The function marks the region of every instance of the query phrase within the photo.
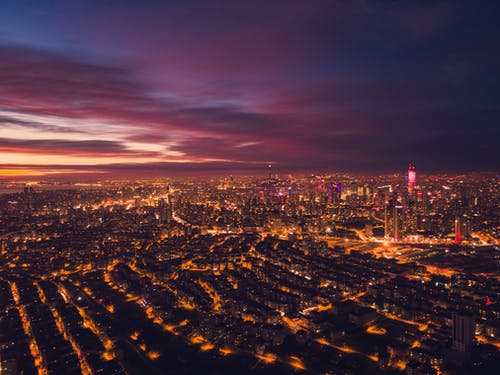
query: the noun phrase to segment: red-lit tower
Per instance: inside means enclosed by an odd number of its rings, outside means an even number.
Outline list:
[[[460,244],[461,240],[461,223],[459,218],[457,217],[455,220],[454,225],[454,229],[455,235],[454,244]]]
[[[416,176],[415,165],[413,164],[409,164],[408,171],[408,190],[410,193],[414,190],[416,183]]]

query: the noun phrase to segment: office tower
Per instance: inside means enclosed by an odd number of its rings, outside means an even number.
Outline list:
[[[394,241],[398,241],[399,239],[399,230],[398,225],[399,227],[398,218],[398,208],[401,207],[395,204],[394,206],[393,213],[393,237]]]
[[[23,197],[23,207],[25,211],[30,211],[33,207],[33,197],[34,191],[33,187],[29,186],[25,186],[23,189],[24,196]]]
[[[172,217],[173,212],[172,211],[172,206],[168,201],[163,198],[162,197],[159,201],[158,206],[158,216],[160,224],[170,224]]]
[[[416,183],[416,175],[415,166],[412,164],[410,164],[408,168],[408,192],[411,193],[412,193],[415,187]]]
[[[323,179],[316,181],[316,194],[318,198],[319,196],[320,201],[328,201],[327,190],[327,185],[324,179]]]
[[[389,237],[389,223],[388,206],[388,202],[386,201],[384,205],[384,237],[387,238]]]
[[[405,219],[405,234],[415,234],[417,230],[417,220],[418,206],[418,202],[410,197],[406,203],[405,214],[404,213]]]
[[[333,197],[334,195],[335,187],[334,183],[330,183],[328,186],[328,203],[332,204],[334,201]]]
[[[454,222],[454,231],[455,235],[454,244],[460,244],[461,240],[461,226],[460,219],[457,217]]]
[[[452,318],[452,348],[461,352],[468,352],[471,348],[474,342],[475,330],[475,320],[473,315],[457,313],[453,313]]]
[[[158,205],[158,218],[160,223],[163,224],[166,222],[166,205],[165,198],[164,200],[163,198],[159,200]]]

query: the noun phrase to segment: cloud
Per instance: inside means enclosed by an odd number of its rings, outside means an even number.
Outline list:
[[[13,116],[0,114],[0,128],[6,128],[14,126],[19,126],[28,129],[33,129],[48,132],[76,133],[84,133],[84,132],[73,127],[65,126],[59,126],[47,124],[35,121],[28,121],[22,120]],[[1,109],[0,113],[2,113]]]
[[[147,112],[150,102],[138,84],[128,79],[125,70],[80,61],[74,58],[33,48],[7,45],[0,45],[0,99],[0,106],[27,110],[32,112],[75,117],[89,117],[97,113],[101,116],[106,114],[106,109],[113,113],[127,113],[131,107],[138,111]]]
[[[96,163],[123,165],[134,156],[147,158],[153,167],[168,170],[168,162],[202,168],[242,168],[247,165],[258,168],[268,162],[289,169],[327,169],[345,166],[354,169],[398,169],[410,160],[431,169],[440,165],[447,168],[497,168],[499,157],[495,150],[500,114],[499,52],[491,8],[481,8],[468,1],[351,1],[291,1],[221,2],[219,8],[202,2],[153,3],[147,6],[126,2],[117,7],[110,3],[55,5],[49,15],[53,29],[71,35],[72,49],[68,49],[68,41],[43,40],[33,26],[17,36],[30,35],[33,44],[0,44],[0,123],[3,151],[57,155],[93,155]]]
[[[130,78],[133,75],[131,71],[83,62],[74,58],[25,47],[0,45],[0,55],[7,57],[0,61],[0,107],[10,108],[31,113],[59,116],[69,118],[94,118],[135,125],[142,124],[153,129],[199,131],[203,132],[236,131],[251,131],[259,128],[263,131],[276,124],[269,116],[225,104],[212,103],[208,106],[186,98],[157,98],[143,85]]]
[[[131,151],[125,147],[122,143],[118,142],[98,140],[84,141],[60,140],[53,140],[49,139],[41,140],[26,140],[18,139],[0,138],[0,151],[47,154],[74,155],[97,155],[106,154],[110,156],[115,155],[139,155],[143,156],[147,155],[151,156],[157,154]]]

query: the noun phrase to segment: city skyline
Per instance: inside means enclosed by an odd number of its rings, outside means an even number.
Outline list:
[[[495,4],[466,1],[413,1],[391,2],[368,1],[216,2],[123,2],[41,3],[34,1],[5,1],[0,18],[0,176],[45,175],[86,172],[131,175],[266,174],[269,162],[278,173],[329,171],[404,173],[407,163],[414,163],[420,173],[476,171],[498,171],[499,160],[496,143],[499,135],[499,54]]]
[[[500,135],[500,2],[481,0],[140,0],[3,0],[0,6],[0,375],[130,375],[143,374],[334,375],[460,375],[497,373],[500,366]]]
[[[407,174],[366,177],[347,174],[268,177],[233,176],[205,179],[201,178],[105,179],[89,184],[70,179],[30,183],[23,179],[0,182],[0,374],[108,374],[112,375],[157,374],[356,374],[403,375],[407,374],[458,375],[495,373],[500,361],[499,194],[497,175],[477,173],[459,177],[421,175],[417,167],[409,164]]]

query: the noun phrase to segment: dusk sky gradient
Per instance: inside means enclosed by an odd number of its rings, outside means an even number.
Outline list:
[[[0,2],[0,169],[49,170],[157,171],[161,173],[264,172],[269,161],[280,171],[310,171],[401,172],[411,161],[422,171],[500,170],[500,26],[498,1],[384,1],[380,0],[190,1],[8,1]]]

